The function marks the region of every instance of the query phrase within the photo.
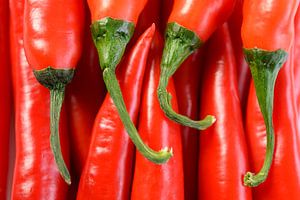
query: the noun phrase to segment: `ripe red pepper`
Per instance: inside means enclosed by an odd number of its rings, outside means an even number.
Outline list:
[[[299,117],[300,112],[300,60],[298,59],[300,56],[300,9],[298,6],[297,12],[295,18],[295,28],[294,47],[294,79],[295,85],[294,83],[295,90],[296,102],[298,113]],[[300,121],[300,117],[297,118],[299,118],[299,123]]]
[[[120,1],[114,0],[90,0],[88,1],[91,12],[92,20],[91,31],[95,45],[98,51],[100,65],[103,71],[103,78],[109,93],[119,113],[121,119],[131,139],[139,151],[147,158],[153,162],[158,163],[165,163],[172,155],[170,149],[166,148],[159,151],[155,151],[151,149],[146,145],[143,142],[139,136],[137,131],[132,121],[131,120],[125,105],[118,81],[116,77],[115,70],[123,55],[126,47],[132,36],[134,31],[134,27],[137,22],[138,17],[146,3],[146,0],[124,0]]]
[[[184,199],[184,187],[182,153],[180,126],[174,123],[165,116],[159,105],[156,90],[159,80],[159,75],[162,46],[162,38],[159,38],[158,32],[152,44],[151,52],[148,59],[148,65],[146,74],[148,75],[145,79],[143,87],[143,96],[141,104],[141,108],[139,118],[139,132],[141,136],[151,147],[156,149],[161,148],[161,144],[168,146],[173,146],[174,156],[169,162],[163,165],[157,165],[147,160],[138,152],[136,154],[135,166],[131,198],[132,200],[155,199],[179,200]],[[171,78],[168,88],[171,93],[176,97],[175,88]],[[177,103],[175,97],[173,106],[177,111]]]
[[[66,93],[66,97],[68,112],[68,116],[70,131],[70,137],[72,153],[71,158],[73,161],[77,176],[79,177],[84,166],[88,152],[92,130],[95,118],[102,102],[103,102],[105,95],[105,88],[100,69],[98,66],[98,55],[92,40],[90,30],[90,13],[86,4],[85,15],[85,29],[82,55],[78,63],[73,80],[68,87]]]
[[[181,97],[176,101],[178,101],[179,113],[187,116],[193,119],[198,119],[199,102],[200,78],[201,74],[203,53],[203,49],[197,50],[182,63],[182,66],[178,69],[174,75],[174,80],[177,97]],[[199,135],[197,130],[186,126],[181,126],[182,140],[183,157],[184,171],[184,187],[185,199],[197,199],[198,169],[198,153]]]
[[[235,38],[232,41],[236,63],[238,82],[238,87],[242,108],[243,113],[245,113],[249,89],[250,85],[251,75],[250,70],[246,61],[244,57],[243,50],[241,34],[241,28],[243,16],[242,9],[244,0],[236,0],[236,2],[234,10],[228,21],[229,31],[230,29],[231,38]]]
[[[94,125],[88,156],[80,181],[77,199],[128,199],[130,195],[130,190],[132,169],[134,148],[118,114],[117,109],[108,93],[97,115]],[[124,97],[126,104],[133,122],[137,121],[140,99],[145,67],[150,46],[155,29],[152,25],[141,37],[137,43],[121,65],[117,70],[117,75],[120,81],[122,91],[126,91]]]
[[[293,56],[291,52],[289,58],[284,67],[280,71],[276,83],[274,97],[274,113],[273,117],[275,133],[274,137],[276,138],[275,142],[274,157],[273,161],[267,180],[258,187],[253,188],[253,198],[258,200],[269,199],[275,200],[288,199],[298,199],[300,195],[300,170],[299,166],[300,160],[300,145],[298,135],[299,137],[299,128],[297,122],[297,111],[296,109],[292,75],[293,71]],[[257,101],[253,81],[250,88],[246,117],[247,127],[247,140],[249,145],[251,165],[254,171],[258,171],[260,169],[264,159],[266,150],[265,146],[268,133],[264,124],[264,120]]]
[[[0,64],[1,69],[0,78],[0,91],[1,95],[0,102],[0,139],[1,137],[0,144],[0,199],[6,199],[7,187],[7,181],[9,161],[9,140],[10,136],[11,116],[12,101],[11,96],[11,72],[9,58],[10,58],[9,49],[9,12],[8,1],[0,0]]]
[[[161,5],[161,0],[152,0],[147,2],[145,6],[138,19],[136,28],[134,36],[137,39],[139,38],[141,34],[143,34],[146,29],[154,23],[158,29],[160,27],[161,19],[160,21]],[[132,39],[135,41],[137,41],[136,40]]]
[[[172,10],[174,2],[174,0],[165,0],[163,1],[162,2],[162,12],[160,13],[161,15],[162,23],[159,25],[161,25],[161,29],[164,33],[165,31],[168,19]]]
[[[174,0],[174,3],[172,11],[168,20],[168,24],[165,33],[165,45],[161,65],[161,69],[160,82],[157,91],[161,107],[169,118],[180,124],[201,130],[205,129],[212,125],[215,121],[215,117],[210,115],[206,116],[203,120],[197,121],[191,119],[186,116],[174,112],[171,105],[171,98],[166,89],[169,79],[174,73],[186,58],[203,44],[215,30],[219,26],[224,23],[231,13],[234,7],[235,0],[205,0],[201,1],[197,0]]]
[[[80,57],[82,48],[82,44],[84,15],[84,6],[82,0],[69,0],[63,2],[59,0],[44,1],[36,0],[26,0],[24,14],[24,46],[27,58],[29,63],[34,70],[34,74],[38,81],[50,90],[50,127],[51,131],[50,142],[51,146],[57,166],[67,184],[71,184],[71,178],[68,170],[62,157],[59,136],[59,125],[60,112],[64,97],[65,87],[73,78],[75,68]]]
[[[250,172],[247,172],[244,178],[244,184],[247,186],[256,186],[265,181],[272,162],[274,149],[274,140],[275,142],[272,118],[273,106],[274,87],[277,75],[284,62],[285,62],[293,39],[294,29],[294,19],[299,2],[295,0],[288,3],[284,0],[244,0],[243,15],[242,36],[245,58],[249,65],[254,82],[258,100],[265,122],[267,133],[267,146],[266,157],[262,168],[256,175]]]
[[[16,155],[11,195],[11,199],[18,200],[46,199],[49,200],[66,200],[67,186],[57,170],[54,158],[51,152],[49,141],[50,132],[49,125],[50,121],[49,110],[49,94],[45,88],[38,83],[25,57],[23,35],[23,25],[24,1],[16,0],[10,0],[10,44],[14,91],[15,113]],[[67,136],[65,112],[63,111],[61,115],[60,128],[60,136],[64,158],[68,165],[69,156],[69,152]]]
[[[211,200],[218,199],[244,199],[242,200],[252,199],[251,194],[251,189],[243,186],[241,178],[246,169],[247,170],[249,165],[247,153],[247,149],[243,126],[242,115],[238,93],[237,79],[234,52],[227,23],[218,29],[212,37],[208,44],[207,57],[203,74],[204,79],[202,84],[201,103],[201,109],[200,116],[204,116],[208,113],[212,113],[218,120],[211,128],[204,131],[199,136],[200,143],[199,144],[199,171],[198,198]]]

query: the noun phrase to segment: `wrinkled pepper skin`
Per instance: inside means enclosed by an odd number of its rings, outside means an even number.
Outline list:
[[[0,2],[0,67],[1,71],[0,76],[0,92],[1,96],[0,101],[0,139],[1,137],[0,144],[0,199],[6,199],[7,188],[7,184],[9,161],[9,140],[10,136],[11,116],[12,107],[11,86],[11,68],[9,58],[10,58],[9,49],[9,10],[8,1],[2,0]]]
[[[51,130],[50,141],[50,145],[59,170],[66,183],[71,184],[71,179],[69,171],[62,156],[59,138],[59,123],[60,113],[65,94],[65,86],[70,83],[73,77],[75,68],[80,58],[82,50],[82,46],[84,19],[84,7],[83,0],[69,0],[65,1],[59,0],[25,0],[24,16],[24,47],[27,59],[34,71],[34,75],[41,84],[49,89],[50,93],[50,122],[49,129]]]
[[[23,23],[24,1],[16,0],[10,0],[10,44],[14,91],[15,113],[16,155],[11,195],[11,199],[16,200],[30,200],[34,199],[57,200],[65,200],[68,187],[60,175],[57,169],[53,155],[50,148],[49,140],[50,132],[49,125],[50,121],[49,110],[49,93],[46,88],[39,84],[35,78],[31,68],[26,59],[24,49],[23,30]],[[62,150],[64,157],[68,165],[69,155],[69,149],[67,135],[65,112],[63,111],[61,116],[60,127]]]
[[[274,109],[274,113],[273,117],[275,133],[275,146],[273,162],[267,180],[258,187],[253,188],[253,198],[259,200],[272,199],[276,200],[285,199],[289,199],[294,200],[299,199],[300,193],[300,170],[299,166],[300,160],[300,147],[299,140],[297,140],[297,134],[299,137],[299,128],[297,125],[297,113],[296,109],[292,75],[293,65],[293,55],[291,54],[284,67],[279,72],[275,88]],[[249,146],[249,154],[253,171],[259,170],[263,162],[266,149],[266,130],[261,112],[257,101],[253,81],[250,87],[246,118],[247,126],[247,139]]]
[[[98,65],[98,55],[92,40],[89,26],[90,24],[90,14],[86,4],[85,15],[85,29],[82,55],[78,63],[73,80],[67,88],[66,95],[66,104],[68,111],[68,118],[70,130],[70,137],[72,153],[71,157],[73,165],[76,169],[76,174],[79,178],[85,163],[89,148],[91,134],[95,118],[102,102],[103,102],[106,93],[104,83],[102,79],[102,74]]]
[[[200,130],[204,130],[211,126],[216,120],[214,116],[210,115],[205,116],[202,120],[197,121],[176,112],[172,109],[171,102],[171,98],[166,89],[169,78],[173,75],[183,62],[190,55],[204,43],[217,28],[225,22],[230,15],[234,7],[235,0],[204,0],[200,1],[196,0],[174,0],[174,4],[170,15],[165,33],[165,44],[161,64],[161,72],[159,85],[157,91],[160,105],[166,115],[172,120],[182,125],[194,128]]]
[[[81,176],[78,193],[77,200],[96,199],[128,199],[130,195],[130,189],[132,176],[134,151],[134,146],[126,132],[112,99],[108,93],[96,117],[93,129],[89,151],[85,167]],[[154,25],[142,35],[137,43],[117,69],[117,73],[124,96],[125,103],[133,122],[137,122],[144,73],[151,42],[155,30]]]
[[[168,163],[161,165],[157,165],[147,160],[138,152],[136,154],[134,175],[132,188],[131,199],[134,200],[150,200],[155,199],[178,200],[184,200],[184,194],[183,164],[182,157],[182,146],[180,126],[174,123],[165,116],[159,105],[156,90],[159,80],[159,76],[162,47],[162,39],[158,32],[157,32],[152,45],[151,51],[149,55],[147,69],[143,87],[143,92],[139,120],[139,132],[143,140],[146,141],[149,146],[155,149],[159,149],[163,146],[171,146],[174,153],[174,155]],[[177,106],[175,88],[172,80],[171,79],[168,89],[174,97],[173,104],[174,107],[177,111]]]
[[[141,139],[135,126],[131,119],[126,107],[120,87],[120,85],[117,79],[115,70],[122,58],[126,48],[133,35],[137,21],[137,19],[145,5],[147,1],[145,0],[124,0],[120,1],[112,0],[107,1],[105,0],[92,0],[88,1],[92,16],[92,22],[91,29],[93,40],[98,52],[100,66],[103,71],[103,77],[107,90],[111,97],[116,107],[123,124],[127,132],[138,151],[140,151],[146,158],[155,163],[160,164],[167,162],[173,154],[169,148],[164,148],[158,151],[155,151],[147,146]]]
[[[204,116],[208,113],[212,113],[217,119],[216,123],[209,129],[202,132],[199,136],[199,169],[198,198],[205,200],[236,199],[241,199],[248,200],[252,199],[251,192],[251,188],[244,187],[241,179],[244,173],[249,167],[249,163],[243,125],[242,115],[238,93],[237,79],[234,52],[227,23],[217,30],[208,43],[208,47],[203,78],[201,98],[201,107],[200,117]]]
[[[299,2],[298,0],[293,0],[288,3],[283,0],[244,0],[243,11],[243,20],[241,33],[242,37],[245,58],[250,68],[255,87],[257,97],[260,108],[265,122],[267,134],[266,152],[266,156],[261,169],[257,173],[247,172],[244,177],[244,182],[245,186],[256,187],[267,179],[269,171],[271,167],[273,159],[275,141],[273,123],[273,103],[275,82],[279,71],[287,59],[289,50],[292,44],[294,33],[294,19]]]
[[[200,84],[200,80],[202,68],[203,60],[203,49],[201,48],[193,53],[193,54],[184,61],[182,65],[177,71],[174,75],[174,79],[176,95],[181,98],[177,98],[178,105],[179,109],[179,113],[183,114],[193,119],[199,119],[199,111]],[[185,126],[181,126],[182,142],[183,155],[184,175],[184,185],[185,199],[196,199],[198,187],[197,188],[198,180],[198,163],[199,135],[197,130]]]
[[[243,113],[245,113],[246,108],[249,89],[250,85],[251,75],[250,70],[244,56],[243,51],[243,47],[241,35],[241,30],[243,15],[242,11],[243,9],[243,0],[236,0],[235,8],[234,8],[233,12],[228,21],[229,30],[230,32],[231,38],[235,38],[232,41],[236,63],[237,75],[238,85],[239,95]]]

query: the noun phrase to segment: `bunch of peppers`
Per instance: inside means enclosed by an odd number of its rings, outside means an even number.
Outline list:
[[[0,0],[0,60],[2,72],[0,76],[0,135],[0,199],[26,200],[39,199],[53,200],[134,199],[156,200],[205,199],[209,200],[230,199],[237,200],[260,199],[282,199],[297,200],[300,196],[300,64],[300,11],[299,0],[88,0]]]

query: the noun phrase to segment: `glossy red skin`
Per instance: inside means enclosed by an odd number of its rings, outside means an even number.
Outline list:
[[[1,137],[0,144],[0,199],[6,199],[7,178],[8,174],[9,158],[9,143],[11,120],[11,110],[12,106],[11,91],[11,68],[9,60],[9,20],[8,22],[9,16],[9,12],[8,1],[0,0],[0,67],[1,71],[0,76],[0,92],[1,96],[0,101],[0,139]]]
[[[106,93],[98,58],[98,54],[91,37],[89,11],[86,4],[85,31],[82,56],[79,61],[73,80],[67,88],[66,99],[67,103],[69,127],[70,129],[70,137],[72,153],[72,158],[77,176],[80,177],[81,172],[84,167],[89,148],[91,134],[95,118],[102,102],[103,102]]]
[[[15,121],[16,155],[11,195],[11,199],[18,200],[30,200],[34,199],[57,200],[65,200],[68,187],[61,176],[56,165],[50,146],[49,138],[50,136],[50,130],[49,125],[50,121],[49,110],[49,92],[46,88],[39,84],[33,74],[32,70],[25,57],[23,35],[23,21],[24,1],[16,0],[10,0],[10,43],[13,79],[15,110]],[[62,150],[65,162],[69,164],[69,150],[68,145],[65,112],[61,112],[61,120],[60,127]]]
[[[36,70],[44,69],[50,66],[55,69],[71,69],[75,68],[80,57],[82,49],[82,43],[84,19],[84,9],[83,0],[27,0],[25,1],[24,22],[24,45],[28,61],[32,67]]]
[[[294,95],[292,73],[292,62],[293,58],[292,53],[285,65],[279,72],[275,87],[273,120],[275,132],[275,148],[273,162],[268,177],[264,183],[257,187],[253,188],[253,193],[254,199],[260,200],[270,199],[274,200],[289,199],[299,199],[300,193],[300,144],[296,137],[299,136],[299,130],[297,126],[297,114]],[[247,132],[247,140],[249,144],[249,152],[252,169],[251,171],[256,172],[261,168],[265,157],[266,141],[266,131],[262,115],[260,111],[256,96],[254,85],[252,82],[250,87],[246,118]]]
[[[161,2],[162,6],[162,11],[160,13],[162,22],[161,25],[161,29],[163,32],[164,33],[168,20],[169,17],[172,11],[173,6],[174,2],[174,0],[164,0]]]
[[[176,90],[179,113],[189,117],[192,119],[199,119],[198,113],[199,107],[199,95],[200,86],[201,74],[203,55],[203,49],[200,49],[187,58],[187,59],[176,72],[174,75],[174,82]],[[185,126],[181,126],[182,139],[183,157],[184,171],[185,195],[185,199],[197,199],[198,169],[198,151],[199,137],[198,130]]]
[[[82,173],[79,186],[77,200],[96,199],[128,199],[130,194],[130,188],[132,176],[132,168],[134,152],[134,146],[129,137],[121,121],[117,110],[108,93],[99,111],[95,120],[87,161]],[[117,76],[122,90],[124,99],[127,109],[131,118],[134,123],[137,121],[144,73],[151,42],[155,28],[153,27],[145,32],[131,51],[122,62],[120,67],[117,67]]]
[[[131,199],[134,200],[150,200],[155,199],[178,200],[184,200],[184,187],[182,157],[181,135],[180,126],[169,119],[168,119],[160,108],[160,106],[157,95],[157,90],[160,74],[160,63],[162,51],[162,38],[155,38],[152,46],[152,50],[149,55],[147,71],[143,87],[143,95],[140,112],[139,121],[139,133],[142,139],[152,148],[158,150],[165,146],[172,147],[174,155],[167,163],[161,165],[155,164],[146,159],[138,152],[136,152],[135,168],[132,188]],[[171,78],[167,89],[173,97],[172,101],[174,109],[178,111],[174,84]]]
[[[235,0],[174,0],[174,5],[172,11],[168,20],[168,23],[175,22],[188,29],[196,33],[202,42],[206,41],[215,30],[221,25],[225,22],[230,15],[233,9],[235,4]]]
[[[199,171],[198,198],[210,200],[231,199],[252,199],[251,192],[251,188],[243,186],[242,178],[244,174],[248,169],[248,163],[247,148],[244,133],[242,116],[238,92],[236,70],[234,53],[227,24],[225,24],[217,30],[208,44],[208,47],[202,86],[200,114],[200,118],[207,115],[209,113],[215,116],[217,120],[213,126],[206,130],[201,132],[200,136],[199,151]]]
[[[147,0],[88,0],[88,3],[91,13],[92,22],[94,22],[102,19],[106,17],[111,17],[111,18],[124,20],[129,22],[133,22],[136,25],[138,18],[144,7],[147,2]]]
[[[151,24],[155,23],[156,27],[160,27],[160,23],[161,23],[160,19],[161,7],[161,0],[148,0],[145,5],[145,6],[140,15],[138,19],[135,31],[135,36],[137,40],[138,38]]]
[[[244,49],[245,48],[249,49],[254,48],[258,48],[263,49],[269,51],[274,51],[279,49],[283,49],[288,53],[294,36],[294,21],[293,21],[299,2],[298,0],[292,0],[288,2],[285,0],[244,0],[243,11],[242,37]]]
[[[300,59],[299,61],[300,53],[300,9],[298,8],[295,18],[295,29],[294,46],[294,83],[296,99],[296,103],[297,107],[298,115],[299,116],[300,112]],[[300,123],[300,116],[299,118],[298,116],[299,120],[298,120]]]
[[[230,32],[231,38],[235,38],[232,41],[236,63],[237,74],[238,86],[239,95],[243,111],[243,113],[245,113],[248,95],[250,84],[251,76],[250,69],[245,59],[243,51],[243,47],[241,35],[241,28],[243,16],[242,10],[243,4],[243,0],[236,0],[236,2],[234,10],[228,21],[229,30]]]

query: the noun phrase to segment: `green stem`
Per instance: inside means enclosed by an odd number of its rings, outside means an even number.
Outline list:
[[[171,99],[172,97],[170,93],[168,93],[166,89],[168,80],[165,80],[169,78],[163,74],[165,74],[164,70],[162,70],[158,88],[158,96],[160,103],[162,109],[164,109],[165,115],[172,120],[186,126],[194,128],[200,130],[204,130],[209,127],[216,121],[215,117],[211,115],[207,115],[203,120],[196,121],[189,118],[183,115],[181,115],[175,112],[172,108]]]
[[[149,160],[155,163],[160,164],[165,162],[169,160],[169,159],[172,155],[172,149],[165,148],[158,152],[155,151],[150,148],[146,145],[144,143],[140,137],[134,125],[131,120],[126,108],[120,88],[118,81],[115,74],[115,71],[111,69],[107,68],[103,70],[103,78],[106,85],[108,91],[115,104],[121,119],[124,125],[126,130],[130,137],[132,141],[143,156],[144,156]]]
[[[180,124],[200,130],[203,130],[209,127],[216,121],[215,117],[211,115],[207,115],[203,120],[196,121],[189,118],[174,111],[171,104],[171,94],[168,93],[166,89],[170,78],[189,55],[199,48],[202,43],[197,35],[193,32],[183,27],[176,23],[169,23],[166,30],[166,40],[161,63],[161,70],[159,84],[157,91],[160,106],[168,118]]]
[[[287,53],[283,50],[279,50],[271,52],[255,48],[253,49],[244,49],[245,56],[250,68],[254,83],[257,97],[258,101],[264,120],[266,127],[267,141],[266,152],[266,156],[263,165],[261,169],[256,175],[253,173],[247,172],[244,177],[244,185],[247,186],[253,187],[257,186],[266,180],[272,163],[274,151],[274,141],[275,143],[273,124],[272,120],[273,112],[273,108],[274,88],[276,79],[279,71],[283,64],[287,58]]]
[[[71,185],[71,179],[70,175],[63,158],[60,145],[59,130],[59,125],[60,115],[62,104],[64,99],[65,87],[72,79],[74,74],[74,69],[55,69],[50,66],[46,68],[41,70],[34,70],[34,74],[36,78],[39,82],[50,90],[50,128],[51,132],[50,137],[50,143],[51,149],[54,155],[55,160],[60,173],[64,179],[67,184]]]
[[[64,98],[65,89],[65,85],[62,84],[60,88],[50,90],[50,100],[51,98],[50,105],[50,130],[51,128],[50,143],[51,149],[54,155],[54,157],[60,173],[64,179],[66,183],[70,185],[71,183],[71,178],[67,167],[64,161],[62,154],[60,145],[59,128],[60,114],[62,105]]]
[[[120,88],[120,87],[115,74],[115,69],[122,57],[124,53],[125,49],[133,34],[134,30],[134,24],[126,21],[114,19],[108,17],[92,23],[91,29],[93,40],[98,52],[100,64],[103,71],[103,77],[108,91],[117,109],[120,116],[122,122],[125,128],[131,139],[141,154],[151,161],[155,163],[160,164],[165,162],[169,160],[172,155],[172,149],[165,148],[158,152],[154,151],[146,145],[144,143],[140,137],[132,121],[131,120],[126,108]]]

